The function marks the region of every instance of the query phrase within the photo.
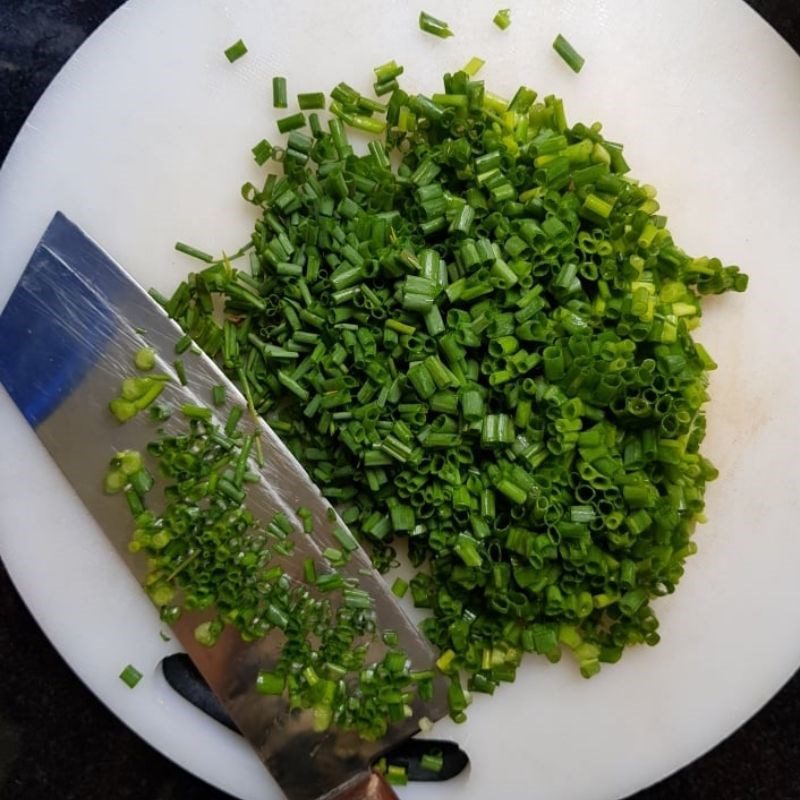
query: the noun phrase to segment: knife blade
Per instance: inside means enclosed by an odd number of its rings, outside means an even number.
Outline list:
[[[144,343],[155,350],[160,370],[169,372],[176,344],[183,332],[125,270],[59,211],[53,219],[36,248],[0,318],[0,381],[99,525],[112,547],[140,581],[144,579],[147,560],[129,552],[130,514],[125,504],[103,492],[102,479],[111,457],[121,449],[143,449],[154,434],[143,414],[121,426],[107,410],[107,404],[131,369],[133,356]],[[272,636],[246,644],[229,625],[212,649],[198,643],[193,630],[207,615],[186,612],[172,627],[177,637],[234,722],[290,800],[377,800],[395,797],[393,790],[369,768],[375,758],[418,731],[421,717],[436,720],[447,714],[446,689],[443,678],[436,679],[432,701],[414,701],[410,718],[393,724],[380,741],[364,741],[355,733],[338,730],[314,731],[311,711],[290,710],[286,698],[259,694],[254,690],[257,673],[276,664],[281,644]],[[303,581],[302,561],[309,556],[322,564],[321,551],[334,544],[333,525],[346,527],[339,517],[329,518],[330,505],[282,442],[263,420],[251,417],[248,423],[260,436],[264,457],[261,482],[249,489],[247,505],[256,518],[266,522],[280,510],[302,528],[294,510],[304,505],[313,513],[315,535],[298,537],[294,553],[278,562],[293,580]],[[414,669],[429,669],[436,655],[398,604],[382,577],[372,568],[368,555],[360,547],[340,573],[355,578],[374,600],[378,630],[393,630]],[[192,355],[186,386],[172,380],[162,396],[169,404],[206,404],[214,385],[226,386],[227,404],[219,414],[227,414],[233,404],[246,408],[246,401],[211,359],[201,352]],[[378,636],[369,653],[381,650]]]

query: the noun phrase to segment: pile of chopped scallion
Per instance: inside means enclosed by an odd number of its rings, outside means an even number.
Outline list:
[[[651,187],[630,178],[621,145],[604,138],[600,125],[568,124],[561,99],[521,87],[510,100],[491,93],[475,75],[482,62],[474,58],[465,69],[445,76],[442,91],[427,95],[406,92],[397,83],[404,69],[392,61],[375,69],[377,101],[341,82],[330,94],[330,120],[298,110],[277,123],[288,136],[284,147],[261,141],[252,149],[258,164],[274,161],[262,186],[246,183],[241,193],[259,212],[242,268],[193,250],[207,264],[182,282],[170,298],[153,293],[196,344],[219,362],[336,505],[382,571],[394,565],[399,542],[419,572],[409,583],[414,603],[431,611],[423,630],[440,651],[437,668],[452,677],[451,708],[461,720],[470,690],[492,693],[500,682],[512,681],[525,651],[557,661],[566,647],[586,677],[619,658],[627,645],[659,642],[652,600],[673,591],[692,552],[694,523],[703,518],[705,486],[718,472],[698,451],[704,436],[707,374],[716,364],[692,335],[700,320],[703,294],[745,290],[748,276],[714,258],[691,258],[674,243]],[[203,602],[222,604],[239,567],[231,563],[231,574],[203,584]],[[348,141],[348,127],[379,134],[361,156]],[[241,537],[223,515],[213,535]],[[225,306],[221,317],[214,313],[215,298]]]

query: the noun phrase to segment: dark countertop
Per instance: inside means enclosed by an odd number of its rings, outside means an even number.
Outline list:
[[[0,796],[6,800],[126,800],[224,800],[228,797],[177,767],[132,733],[80,682],[48,642],[25,607],[0,562]],[[798,672],[777,696],[749,722],[703,758],[630,800],[800,800],[800,676]],[[0,0],[0,160],[4,157],[25,118],[56,72],[83,41],[121,2],[113,0]],[[796,0],[749,0],[751,4],[800,52],[800,2]]]

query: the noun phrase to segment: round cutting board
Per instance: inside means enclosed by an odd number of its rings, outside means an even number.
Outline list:
[[[687,251],[741,264],[752,277],[747,294],[708,300],[701,337],[716,359],[706,452],[723,474],[708,490],[708,522],[696,532],[699,548],[676,595],[656,602],[663,639],[657,648],[640,648],[587,682],[567,659],[556,667],[531,658],[514,684],[475,701],[465,726],[442,722],[433,733],[458,741],[471,757],[471,769],[451,783],[406,786],[404,799],[614,800],[661,778],[712,747],[758,709],[800,664],[800,537],[797,533],[800,421],[799,345],[800,239],[795,235],[800,181],[800,60],[765,23],[740,2],[542,0],[512,8],[512,26],[503,33],[491,24],[497,3],[437,0],[425,10],[450,22],[456,36],[442,41],[419,32],[416,5],[369,0],[191,2],[130,0],[95,33],[65,67],[32,113],[0,172],[0,303],[4,303],[52,214],[60,208],[94,237],[144,285],[169,291],[193,265],[171,248],[177,238],[207,250],[232,252],[247,239],[254,218],[238,187],[260,175],[249,150],[262,136],[276,141],[270,86],[273,74],[288,76],[290,93],[331,89],[341,79],[367,93],[372,67],[392,58],[405,65],[404,85],[428,93],[438,90],[442,73],[456,70],[475,54],[484,58],[487,87],[509,97],[520,83],[564,97],[569,120],[603,121],[609,138],[623,142],[635,176],[655,185],[675,238]],[[244,800],[279,798],[280,792],[245,743],[170,691],[157,666],[175,644],[162,642],[154,611],[6,396],[0,390],[0,553],[20,592],[54,645],[103,702],[152,745],[198,776]],[[549,46],[561,31],[587,59],[581,75],[572,74]],[[116,676],[130,662],[144,672],[144,680],[131,692]],[[242,36],[251,52],[231,66],[222,51]]]

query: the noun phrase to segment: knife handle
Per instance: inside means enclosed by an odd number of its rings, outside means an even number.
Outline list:
[[[376,772],[369,772],[348,783],[339,790],[325,796],[325,800],[399,800],[396,794],[380,773]]]

